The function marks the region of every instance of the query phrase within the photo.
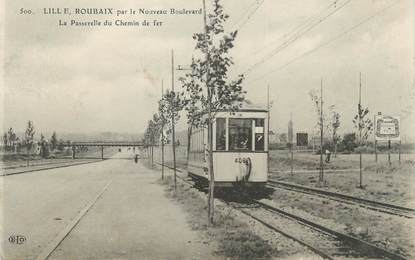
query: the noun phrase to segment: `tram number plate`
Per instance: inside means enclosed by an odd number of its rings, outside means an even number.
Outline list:
[[[237,163],[248,163],[249,159],[250,160],[249,156],[248,158],[244,158],[238,157],[240,158],[235,158],[234,162]]]

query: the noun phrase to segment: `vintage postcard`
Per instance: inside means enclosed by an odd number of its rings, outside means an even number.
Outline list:
[[[411,0],[175,0],[60,0],[0,0],[0,126],[0,260],[85,259],[415,259],[415,124],[414,25],[415,3]]]

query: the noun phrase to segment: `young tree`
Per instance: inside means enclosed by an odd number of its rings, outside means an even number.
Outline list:
[[[160,128],[160,132],[161,136],[160,140],[161,144],[161,158],[162,166],[161,164],[162,170],[162,179],[164,179],[164,162],[165,164],[164,157],[164,151],[165,153],[164,147],[168,142],[168,136],[166,132],[166,127],[169,123],[169,121],[167,115],[165,114],[167,110],[167,105],[165,99],[165,95],[163,87],[162,89],[162,97],[160,101],[159,99],[158,106],[158,111]]]
[[[19,137],[16,137],[16,142],[15,140],[16,146],[16,152],[20,153],[22,144],[21,145],[21,141]]]
[[[163,127],[167,128],[166,129],[166,135],[173,134],[174,127],[180,119],[180,115],[179,113],[183,108],[185,103],[183,99],[183,94],[174,91],[168,90],[163,96],[159,103],[159,112],[161,116],[158,117],[164,120],[159,122],[161,127],[161,122],[163,122]],[[174,169],[176,168],[175,149],[175,144],[173,139],[172,143],[173,155],[173,161]],[[177,184],[176,172],[174,172],[174,183],[175,189]]]
[[[161,133],[161,118],[158,113],[154,113],[156,114],[153,114],[153,119],[149,120],[147,128],[145,134],[145,142],[150,148],[151,158],[152,162],[151,163],[153,167],[153,146],[157,144],[159,142]]]
[[[4,151],[8,150],[7,149],[8,143],[8,137],[7,133],[4,133],[3,135],[3,139]]]
[[[316,123],[315,128],[316,132],[320,131],[321,124],[323,123],[322,128],[327,132],[329,132],[332,126],[329,120],[326,120],[328,116],[325,112],[321,113],[321,99],[318,95],[315,90],[311,90],[309,93],[310,98],[313,104],[316,115]],[[329,110],[333,111],[334,107],[334,105],[330,105],[332,106],[329,106]]]
[[[171,120],[173,117],[176,124],[180,119],[180,115],[179,112],[183,109],[185,102],[183,99],[183,94],[175,91],[167,90],[165,94],[163,96],[162,100],[159,101],[159,120],[164,120],[164,125],[166,128],[166,133],[169,134],[172,132],[173,125],[172,124],[172,120]]]
[[[65,147],[65,141],[63,139],[59,139],[58,146],[57,144],[57,148],[59,151],[63,151]]]
[[[45,156],[45,149],[46,141],[44,135],[41,133],[40,139],[38,143],[38,144],[40,147],[40,156],[44,158]]]
[[[362,178],[362,145],[366,143],[369,136],[373,130],[373,123],[369,117],[368,118],[369,110],[367,107],[363,108],[359,100],[358,107],[358,111],[357,113],[352,120],[356,129],[358,132],[359,139],[358,140],[359,151],[360,165],[360,170],[359,187],[363,189]]]
[[[326,120],[324,120],[328,117],[326,116],[323,104],[324,104],[323,99],[323,80],[321,80],[320,96],[317,95],[315,90],[311,90],[309,93],[311,99],[313,103],[315,110],[317,114],[317,123],[315,128],[319,130],[320,140],[320,162],[319,179],[319,183],[322,183],[324,180],[324,172],[323,153],[325,145],[324,142],[324,132],[326,132],[327,133],[330,127],[330,123]]]
[[[328,106],[328,114],[331,114],[331,120],[328,120],[329,116],[326,112],[321,113],[321,101],[315,90],[311,90],[309,93],[312,102],[317,116],[315,128],[316,132],[320,130],[321,124],[323,124],[323,129],[328,137],[331,133],[333,145],[336,153],[337,151],[337,145],[340,138],[337,132],[340,125],[340,114],[335,111],[335,105]]]
[[[358,111],[356,115],[354,117],[352,121],[359,137],[358,144],[360,146],[366,143],[369,136],[372,133],[373,129],[373,123],[369,116],[368,118],[369,111],[367,107],[366,108],[362,108],[362,107],[359,103],[358,107]]]
[[[25,131],[25,142],[27,151],[29,155],[31,155],[31,151],[33,147],[34,141],[35,130],[33,122],[29,120],[27,126],[26,130]]]
[[[341,141],[341,145],[343,150],[348,152],[349,153],[353,152],[356,147],[356,133],[347,133],[345,134],[344,134],[343,138]]]
[[[200,75],[196,64],[194,58],[192,58],[191,68],[191,72],[185,75],[187,76],[179,79],[181,83],[183,90],[184,101],[183,105],[187,113],[187,119],[188,129],[187,136],[188,140],[187,145],[187,163],[189,158],[191,143],[191,137],[193,132],[193,128],[200,127],[202,122],[200,114],[201,98],[200,93],[203,89],[197,81],[196,78]]]
[[[337,132],[339,127],[340,127],[340,115],[338,112],[334,111],[334,104],[332,107],[332,112],[331,110],[332,116],[331,126],[332,128],[332,139],[334,147],[334,157],[336,157],[337,153],[337,146],[338,142],[340,139],[340,137]]]
[[[233,63],[232,59],[228,52],[234,47],[234,41],[238,31],[233,31],[229,33],[224,33],[224,24],[230,16],[225,14],[219,0],[213,0],[213,12],[206,17],[205,1],[203,1],[204,21],[204,32],[196,33],[193,37],[196,42],[196,50],[202,57],[196,58],[192,64],[192,73],[187,74],[182,83],[188,97],[197,97],[192,104],[188,107],[188,111],[194,109],[196,110],[190,112],[191,121],[194,125],[199,123],[207,126],[208,132],[208,145],[207,149],[208,155],[209,188],[208,211],[208,223],[212,224],[214,215],[214,177],[212,152],[213,148],[212,131],[212,122],[217,111],[224,109],[234,111],[239,109],[244,98],[245,93],[242,88],[243,75],[239,75],[235,80],[230,81],[228,77],[228,69]]]
[[[54,133],[53,131],[53,133],[50,140],[51,148],[52,152],[53,151],[57,148],[58,142],[57,136],[55,131]]]
[[[17,137],[15,133],[14,132],[13,128],[9,128],[8,133],[7,131],[8,148],[12,151],[15,145],[16,139]]]
[[[147,129],[146,129],[144,137],[145,139],[145,143],[148,149],[148,158],[151,158],[151,167],[153,167],[153,163],[151,153],[152,153],[152,149],[154,144],[153,129],[153,124],[154,124],[152,120],[149,120],[148,123]]]

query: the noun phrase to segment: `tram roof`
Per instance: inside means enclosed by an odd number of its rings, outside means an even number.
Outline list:
[[[266,108],[259,106],[251,104],[244,103],[241,108],[237,109],[239,110],[234,111],[230,109],[224,109],[214,110],[217,112],[268,112],[268,110]]]

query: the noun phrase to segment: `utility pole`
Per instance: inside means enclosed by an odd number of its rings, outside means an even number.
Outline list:
[[[322,184],[324,180],[324,174],[323,155],[323,78],[321,78],[320,95],[320,167],[319,182]]]
[[[270,155],[269,157],[270,151],[270,144],[269,139],[270,131],[269,133],[270,127],[270,97],[269,93],[270,87],[268,83],[267,90],[267,108],[268,112],[267,123],[267,146],[268,150],[267,157],[267,173],[269,173],[269,161]]]
[[[362,183],[362,154],[361,150],[362,140],[361,142],[362,136],[362,127],[361,116],[362,112],[361,101],[361,72],[359,72],[359,98],[358,111],[359,123],[358,121],[359,127],[359,168],[359,184],[360,188],[363,188]]]
[[[391,165],[391,141],[389,138],[388,143],[388,161],[390,167]]]
[[[399,140],[399,144],[398,157],[399,164],[401,164],[401,144],[402,144],[401,140]]]
[[[174,179],[174,185],[175,191],[177,188],[176,167],[176,162],[175,143],[175,112],[176,108],[174,107],[172,107],[172,112],[171,110],[172,116],[172,141],[173,157],[173,161]],[[171,61],[172,83],[171,81],[172,87],[172,91],[174,95],[174,53],[172,49],[171,51]]]
[[[373,130],[374,136],[374,145],[375,159],[376,164],[378,160],[377,151],[377,147],[376,132],[376,115],[374,115],[374,132]]]
[[[164,178],[164,92],[163,79],[161,83],[162,97],[161,100],[163,110],[162,108],[161,113],[161,134],[162,138],[161,143],[162,147],[161,151],[162,167],[162,181]]]
[[[290,112],[290,116],[289,129],[289,134],[288,132],[289,138],[291,158],[291,177],[293,174],[293,137],[294,139],[293,132],[293,125],[292,116],[292,112]]]
[[[191,141],[192,129],[192,125],[191,122],[188,126],[187,139],[187,144],[186,161],[186,165],[188,165],[190,153]],[[178,66],[177,64],[177,70],[180,71],[194,71],[193,70],[194,58],[192,54],[192,62],[190,66],[188,67],[183,66],[179,64]],[[194,77],[193,72],[192,73],[192,78],[194,81]]]

